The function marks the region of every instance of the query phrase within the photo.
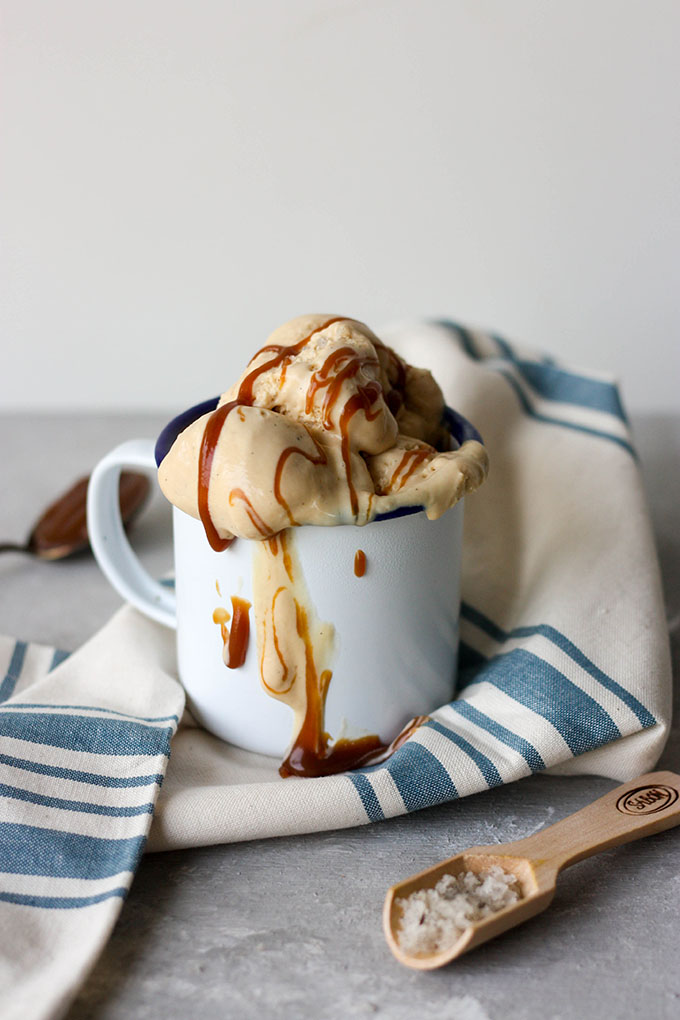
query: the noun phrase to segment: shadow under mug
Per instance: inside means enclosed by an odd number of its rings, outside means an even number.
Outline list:
[[[334,625],[332,660],[319,665],[333,672],[326,703],[325,728],[333,739],[377,733],[386,744],[415,716],[431,712],[452,699],[456,681],[463,513],[462,500],[436,521],[429,521],[420,507],[408,507],[363,526],[306,526],[290,530],[308,598],[317,619]],[[261,682],[255,623],[250,609],[251,633],[244,664],[232,670],[225,665],[221,628],[214,618],[215,610],[231,612],[231,596],[238,596],[253,605],[253,541],[238,539],[223,552],[215,552],[209,545],[201,522],[173,507],[175,589],[150,577],[131,547],[121,521],[117,494],[120,471],[131,469],[153,475],[177,435],[193,420],[217,406],[214,398],[184,412],[167,425],[157,440],[128,440],[105,456],[92,473],[88,494],[88,524],[91,546],[101,569],[118,593],[148,617],[177,630],[178,671],[193,715],[209,732],[241,748],[281,758],[291,741],[292,709],[266,692]],[[448,423],[457,442],[480,437],[472,425],[459,415],[447,410]],[[366,572],[360,577],[354,572],[355,556],[360,549],[365,554]]]

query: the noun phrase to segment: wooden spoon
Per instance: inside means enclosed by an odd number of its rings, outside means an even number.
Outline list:
[[[0,542],[0,552],[22,552],[47,560],[62,559],[89,547],[86,514],[86,505],[89,476],[81,478],[46,509],[34,526],[25,543]],[[119,493],[122,520],[126,525],[130,523],[144,505],[150,489],[150,481],[146,476],[135,472],[122,472]]]
[[[402,964],[420,970],[435,969],[543,911],[553,899],[558,874],[565,868],[598,852],[657,833],[680,824],[680,776],[670,772],[657,772],[644,775],[620,786],[579,811],[525,839],[505,844],[473,847],[391,887],[386,896],[383,913],[384,933],[392,952]],[[398,935],[402,909],[399,901],[417,890],[431,888],[445,875],[470,871],[477,873],[486,872],[495,865],[515,877],[522,895],[518,901],[481,921],[472,923],[451,943],[430,954],[407,953],[400,945]]]

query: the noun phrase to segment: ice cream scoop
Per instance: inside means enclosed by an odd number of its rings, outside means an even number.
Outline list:
[[[159,467],[159,483],[167,498],[182,511],[201,519],[213,549],[224,548],[234,536],[263,540],[297,525],[365,524],[379,516],[407,506],[422,506],[434,520],[484,480],[488,465],[487,454],[477,436],[455,448],[445,421],[443,394],[429,372],[408,365],[364,324],[342,316],[309,315],[298,317],[276,330],[251,360],[238,381],[221,396],[217,409],[194,420],[179,436]]]

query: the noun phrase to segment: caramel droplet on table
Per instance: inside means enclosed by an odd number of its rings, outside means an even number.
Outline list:
[[[363,577],[366,570],[366,556],[363,550],[359,549],[355,554],[354,565],[354,572],[357,577]]]

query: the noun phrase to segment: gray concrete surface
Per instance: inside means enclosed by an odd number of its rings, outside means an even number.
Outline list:
[[[589,1020],[643,1017],[647,1020],[676,1020],[680,1015],[680,828],[603,854],[565,872],[550,911],[443,970],[425,975],[403,969],[391,956],[381,935],[380,910],[386,889],[394,881],[471,845],[520,838],[585,805],[615,785],[599,777],[560,778],[538,776],[464,800],[359,829],[146,856],[110,941],[70,1011],[67,1020],[178,1020],[185,1017],[296,1020],[344,1020],[348,1017],[438,1020]],[[110,447],[130,436],[155,435],[163,416],[0,416],[0,462],[5,494],[0,506],[0,538],[22,538],[43,506]],[[87,555],[63,564],[44,564],[10,554],[0,559],[0,632],[74,649],[109,617],[119,602]],[[680,418],[644,418],[634,422],[663,571],[676,678],[680,664]],[[136,543],[152,571],[159,573],[169,565],[169,513],[158,499],[136,528]],[[675,725],[660,766],[680,771],[677,691]]]

